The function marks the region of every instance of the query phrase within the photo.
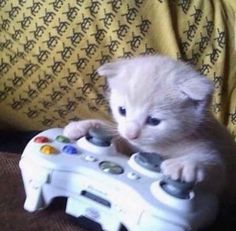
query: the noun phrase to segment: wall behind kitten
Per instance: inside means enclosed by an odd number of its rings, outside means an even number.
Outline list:
[[[172,1],[153,0],[149,1],[142,1],[132,0],[127,3],[119,0],[109,1],[81,1],[69,2],[64,0],[43,1],[36,2],[32,0],[16,2],[12,0],[2,2],[0,13],[0,120],[2,124],[6,122],[20,130],[44,129],[49,127],[64,126],[70,120],[96,117],[97,118],[110,119],[104,94],[106,87],[104,79],[99,77],[95,70],[103,63],[121,57],[130,57],[142,54],[160,53],[168,55],[176,59],[182,59],[191,63],[203,74],[213,81],[215,86],[215,94],[213,100],[212,108],[216,117],[229,128],[232,133],[236,136],[236,79],[234,30],[236,3],[229,0],[211,2],[202,0]]]

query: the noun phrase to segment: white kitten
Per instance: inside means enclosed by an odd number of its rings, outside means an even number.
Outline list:
[[[212,83],[195,71],[189,66],[181,62],[176,61],[164,56],[142,56],[128,60],[121,60],[111,63],[105,64],[98,69],[98,73],[107,77],[108,82],[110,89],[110,104],[115,121],[116,119],[118,133],[130,144],[141,150],[159,153],[165,159],[162,164],[161,168],[163,173],[175,179],[180,179],[186,181],[196,181],[201,185],[215,192],[221,191],[226,181],[233,177],[232,172],[235,165],[236,147],[234,141],[225,128],[220,125],[214,118],[208,109],[210,102],[213,89]],[[78,122],[73,122],[66,126],[64,131],[65,135],[74,138],[84,135],[91,126],[105,126],[105,123],[98,120],[85,120]]]

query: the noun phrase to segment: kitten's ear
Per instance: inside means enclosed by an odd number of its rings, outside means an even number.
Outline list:
[[[117,60],[117,61],[109,63],[106,63],[101,66],[97,69],[98,74],[102,76],[106,76],[107,78],[111,78],[116,76],[119,73],[120,69],[125,62],[125,60]]]
[[[191,77],[187,79],[181,83],[179,83],[179,88],[182,94],[183,94],[193,100],[198,101],[203,101],[209,99],[213,92],[214,88],[212,82],[205,77],[200,75],[192,77]]]

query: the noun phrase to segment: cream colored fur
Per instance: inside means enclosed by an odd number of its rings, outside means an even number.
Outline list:
[[[110,94],[109,99],[114,119],[117,123],[117,132],[123,139],[129,143],[131,148],[135,147],[141,150],[158,153],[165,159],[161,166],[163,173],[175,179],[180,179],[186,181],[194,181],[201,186],[217,193],[221,191],[232,184],[234,180],[236,185],[235,169],[236,146],[232,138],[225,128],[216,121],[209,110],[210,101],[213,91],[212,83],[195,71],[189,66],[181,62],[178,62],[167,57],[155,55],[157,56],[143,56],[127,60],[119,60],[112,63],[105,64],[98,69],[99,74],[107,77],[108,82],[110,89]],[[72,138],[77,138],[84,135],[91,126],[105,126],[105,122],[97,120],[83,120],[85,121],[72,122],[65,127],[64,134]],[[160,123],[155,126],[150,125],[146,123],[148,116],[159,119]],[[126,108],[126,115],[124,116],[119,113],[119,107]],[[118,144],[122,146],[123,141]]]

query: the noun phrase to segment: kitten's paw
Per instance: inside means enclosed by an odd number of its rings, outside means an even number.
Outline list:
[[[187,182],[201,182],[204,180],[205,176],[205,170],[202,164],[199,163],[193,160],[184,159],[180,158],[174,158],[172,159],[168,159],[164,161],[161,165],[161,169],[164,175],[168,176],[174,180],[179,180]]]
[[[95,122],[91,120],[84,120],[80,121],[75,121],[71,122],[66,126],[65,127],[63,133],[65,136],[71,139],[77,139],[87,134],[88,130],[93,127],[99,127],[100,125],[100,123],[99,122]]]

